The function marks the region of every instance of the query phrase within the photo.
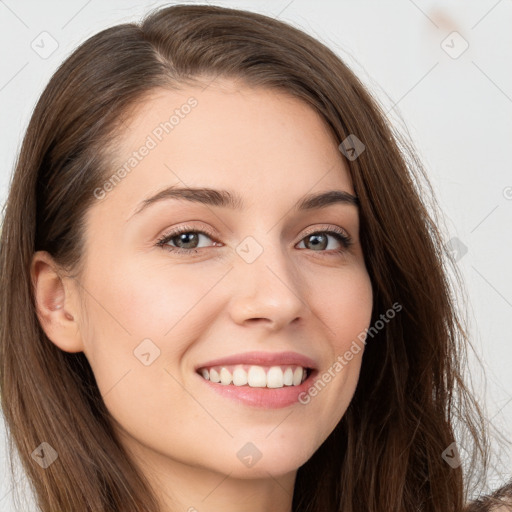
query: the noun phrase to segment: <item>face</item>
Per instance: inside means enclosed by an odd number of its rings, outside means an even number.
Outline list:
[[[154,467],[195,468],[249,478],[291,473],[308,460],[340,421],[353,395],[359,375],[363,344],[348,362],[335,366],[371,321],[372,291],[359,240],[358,207],[340,200],[308,208],[296,207],[305,197],[332,191],[354,194],[349,173],[332,135],[318,114],[303,102],[278,92],[244,87],[225,80],[205,89],[159,90],[140,106],[129,123],[116,150],[117,163],[109,177],[125,164],[125,170],[95,193],[99,199],[87,213],[85,272],[80,278],[84,306],[77,318],[82,347],[122,440],[131,452]],[[216,377],[207,363],[234,355],[255,384],[262,373],[273,384],[302,366],[314,368],[300,389],[288,384],[273,388],[212,382]],[[168,187],[205,188],[228,191],[237,203],[203,202],[189,192],[186,198],[161,194],[161,199],[142,203]],[[215,365],[224,380],[240,365]],[[330,371],[331,378],[310,395],[308,391]],[[246,358],[248,352],[279,357],[275,360]],[[278,355],[285,352],[308,360],[287,359]],[[199,372],[207,366],[212,380],[207,381]],[[284,375],[274,368],[272,378],[266,373],[271,366],[283,367]]]

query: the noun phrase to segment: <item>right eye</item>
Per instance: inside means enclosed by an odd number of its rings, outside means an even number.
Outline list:
[[[165,249],[171,252],[182,253],[189,253],[193,251],[197,253],[197,248],[205,248],[197,246],[201,236],[212,239],[213,235],[200,230],[189,228],[185,226],[165,234],[157,241],[156,245]],[[174,245],[169,245],[169,241],[173,243],[177,238],[177,243],[186,245],[186,247],[177,247]],[[214,245],[218,245],[218,242],[214,241]],[[192,244],[192,248],[188,246]]]

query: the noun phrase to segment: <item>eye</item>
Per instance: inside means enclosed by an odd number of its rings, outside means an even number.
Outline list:
[[[341,253],[347,250],[353,243],[352,238],[342,230],[334,226],[327,230],[317,230],[309,233],[301,240],[300,244],[310,245],[310,247],[305,247],[316,252],[332,252],[330,251],[324,251],[329,245],[328,237],[334,238],[341,246],[340,248],[331,250],[335,253]]]
[[[161,247],[171,252],[182,253],[189,253],[192,251],[197,252],[199,241],[202,236],[208,238],[212,239],[213,235],[207,232],[184,226],[170,233],[166,234],[157,241],[156,245]],[[171,241],[174,245],[175,240],[179,247],[172,245],[168,245]]]
[[[188,254],[192,252],[198,253],[198,249],[208,247],[209,246],[198,246],[202,237],[208,238],[214,241],[212,246],[220,246],[221,244],[215,240],[213,235],[206,230],[200,230],[185,226],[164,235],[157,241],[156,245],[170,252]],[[331,226],[329,230],[318,230],[309,232],[301,241],[299,244],[305,242],[311,247],[304,247],[315,252],[325,252],[332,254],[344,253],[353,243],[352,239],[346,232],[335,226]],[[329,237],[333,238],[339,243],[340,247],[325,251],[329,246]]]

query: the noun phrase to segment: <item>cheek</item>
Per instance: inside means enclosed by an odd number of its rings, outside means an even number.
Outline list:
[[[141,383],[138,389],[142,391],[142,385],[157,388],[155,367],[162,373],[165,368],[174,369],[193,341],[204,334],[205,327],[212,324],[217,315],[218,302],[213,302],[209,293],[222,276],[223,272],[217,272],[207,269],[203,271],[193,265],[137,264],[127,261],[119,261],[114,264],[100,266],[96,260],[96,270],[83,278],[87,292],[87,316],[90,327],[84,334],[85,353],[96,376],[101,392],[107,391],[128,373],[130,379],[136,378]],[[107,273],[101,270],[106,268],[112,269]]]
[[[100,322],[107,321],[124,337],[129,336],[133,340],[153,337],[159,339],[170,336],[184,324],[188,324],[187,329],[194,328],[194,324],[190,325],[189,318],[202,306],[201,302],[218,280],[221,275],[217,272],[188,265],[142,262],[138,265],[136,259],[132,262],[120,262],[112,266],[112,270],[103,282],[100,275],[96,274],[89,279],[90,287],[96,291],[100,310],[96,309],[100,317]]]
[[[308,415],[323,418],[322,432],[325,436],[332,431],[345,412],[354,394],[358,380],[365,346],[364,333],[370,325],[373,301],[373,293],[370,279],[365,267],[361,265],[345,269],[337,275],[331,275],[322,280],[316,280],[312,292],[311,302],[316,308],[315,313],[325,327],[325,332],[329,342],[329,357],[324,360],[324,367],[320,373],[314,387],[310,388],[302,400],[309,405],[306,409]]]
[[[327,274],[322,278],[316,277],[314,284],[310,286],[313,296],[311,300],[316,309],[315,313],[320,317],[324,324],[332,347],[337,354],[344,352],[351,343],[355,339],[369,326],[372,314],[373,294],[371,281],[363,264],[340,270],[338,274]]]

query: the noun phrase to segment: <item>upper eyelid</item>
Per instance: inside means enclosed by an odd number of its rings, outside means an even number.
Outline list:
[[[317,228],[319,227],[306,228],[306,232],[302,236],[304,237],[317,232],[327,232],[332,231],[336,232],[339,230],[343,232],[347,237],[351,237],[350,233],[344,228],[343,228],[331,224],[326,227],[321,228],[323,227]]]

